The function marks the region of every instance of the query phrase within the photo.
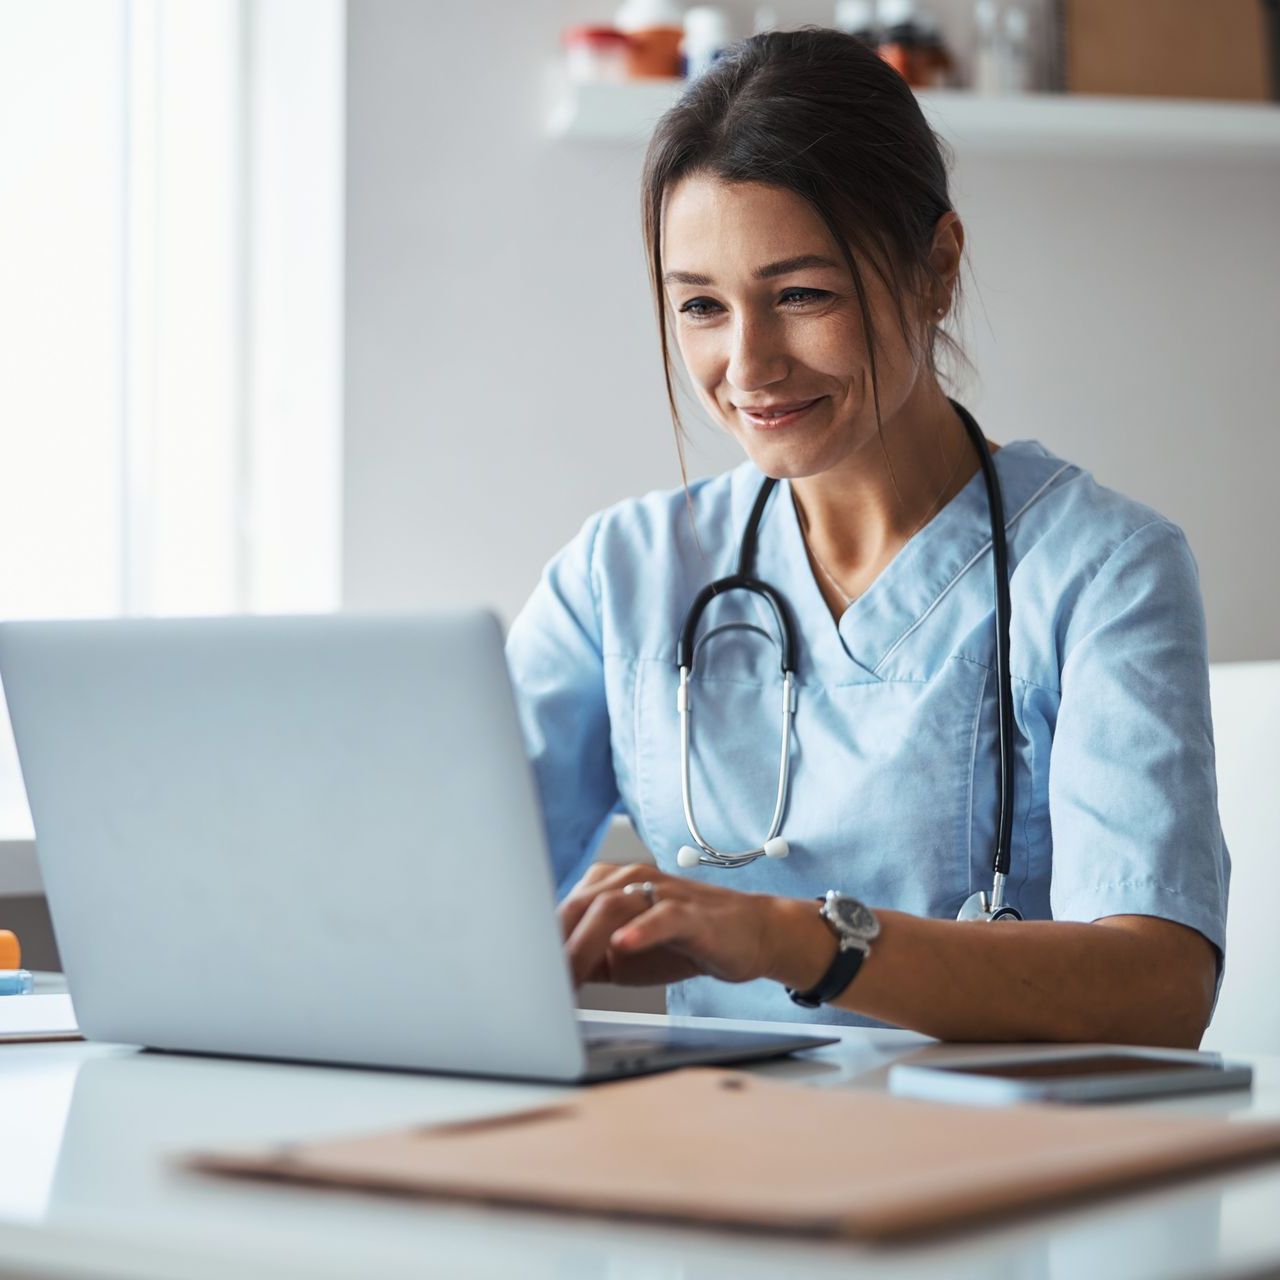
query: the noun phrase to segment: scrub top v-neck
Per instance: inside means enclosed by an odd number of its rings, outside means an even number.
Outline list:
[[[836,887],[874,906],[951,919],[969,893],[990,883],[999,783],[990,524],[980,472],[912,537],[836,622],[810,567],[789,484],[776,485],[761,522],[756,574],[787,595],[799,642],[790,793],[782,828],[792,854],[736,870],[676,867],[676,852],[689,838],[681,802],[675,644],[687,605],[706,582],[732,571],[762,474],[745,462],[724,475],[691,484],[692,521],[684,489],[655,492],[597,512],[551,561],[508,635],[507,655],[541,799],[557,882],[564,893],[588,865],[611,813],[624,812],[663,870],[747,890],[810,898]],[[1009,541],[1016,787],[1009,894],[1028,919],[1086,919],[1147,913],[1195,927],[1223,953],[1229,861],[1217,814],[1204,621],[1195,563],[1179,528],[1146,506],[1121,496],[1035,442],[1021,439],[996,450]],[[739,628],[709,638],[698,655],[690,785],[702,831],[718,847],[748,847],[766,832],[776,789],[781,678],[774,646]],[[733,985],[702,977],[669,988],[671,1012],[857,1024],[866,1020],[838,1009],[803,1010],[772,982]],[[743,592],[711,604],[699,634],[735,620],[775,630],[761,602]]]

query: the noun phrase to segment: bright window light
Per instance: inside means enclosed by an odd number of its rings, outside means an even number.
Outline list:
[[[0,314],[0,618],[329,610],[339,605],[344,4],[329,0],[0,0]],[[0,703],[0,840],[31,833],[8,724]]]

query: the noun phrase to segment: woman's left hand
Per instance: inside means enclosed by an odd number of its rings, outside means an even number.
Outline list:
[[[593,864],[559,907],[559,916],[575,984],[602,982],[641,985],[674,982],[704,973],[732,983],[770,976],[779,900],[769,895],[738,891],[668,874],[653,866]],[[647,882],[653,886],[653,903],[637,887]]]

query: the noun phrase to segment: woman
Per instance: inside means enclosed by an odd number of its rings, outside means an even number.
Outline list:
[[[508,652],[561,885],[579,876],[613,810],[626,812],[659,867],[590,865],[560,905],[575,980],[668,984],[671,1012],[848,1023],[887,1022],[948,1039],[1117,1041],[1196,1046],[1221,978],[1229,862],[1218,822],[1203,613],[1195,563],[1179,528],[1028,439],[988,446],[1003,498],[1011,613],[1008,656],[1014,781],[1006,894],[1025,919],[956,919],[967,899],[990,885],[1001,797],[993,535],[976,422],[941,390],[937,357],[958,293],[964,238],[937,143],[904,81],[851,36],[814,29],[749,38],[692,85],[656,128],[643,171],[645,231],[674,420],[669,335],[673,335],[702,407],[742,445],[747,460],[725,475],[620,504],[594,516],[552,561],[509,635]],[[762,499],[751,571],[784,595],[797,630],[796,692],[783,827],[790,855],[732,868],[677,865],[677,850],[692,843],[682,798],[676,645],[688,606],[710,580],[732,573],[756,498]],[[706,846],[742,851],[768,831],[778,781],[779,651],[742,621],[777,637],[778,622],[756,594],[714,592],[693,659],[689,793]]]

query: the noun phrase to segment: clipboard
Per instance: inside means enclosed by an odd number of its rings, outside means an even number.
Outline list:
[[[593,1087],[550,1105],[458,1123],[436,1124],[360,1137],[291,1144],[260,1152],[197,1155],[185,1163],[210,1172],[333,1187],[589,1213],[870,1239],[906,1236],[1226,1165],[1280,1155],[1280,1123],[1165,1114],[1114,1107],[1090,1111],[1042,1106],[979,1108],[893,1097],[877,1092],[818,1089],[716,1068],[687,1068],[664,1075]]]

